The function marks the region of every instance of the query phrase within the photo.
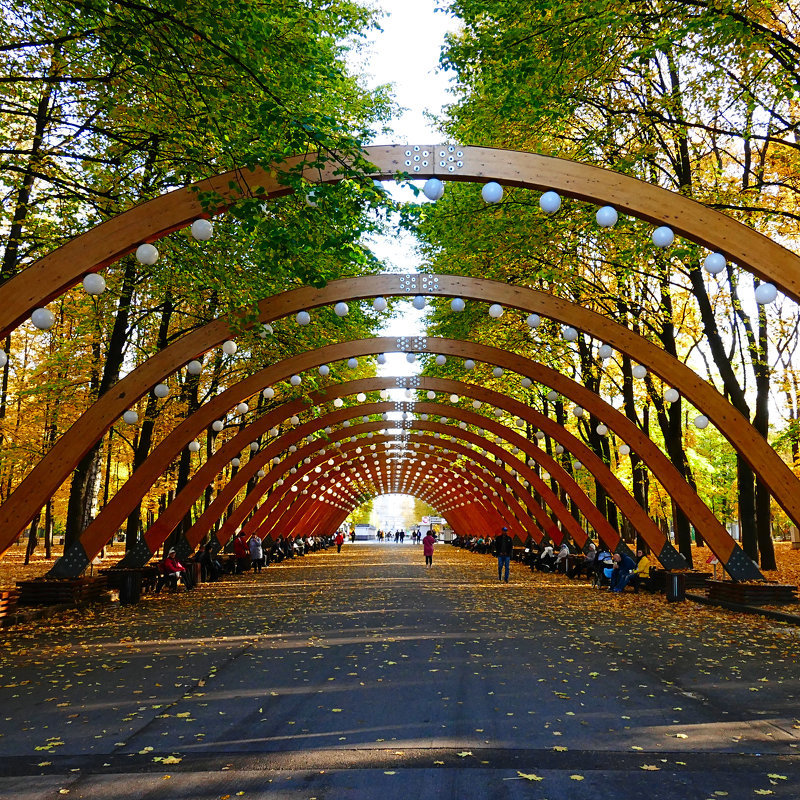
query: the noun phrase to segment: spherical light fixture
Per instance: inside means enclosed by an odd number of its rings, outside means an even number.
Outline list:
[[[472,403],[473,408],[477,410],[481,408],[482,404],[482,402],[478,400],[473,400]]]
[[[302,377],[299,375],[292,375],[290,378],[290,385],[295,386],[293,387],[299,386],[302,382]]]
[[[274,330],[273,326],[269,324],[263,324],[259,332],[259,337],[264,339],[273,334]]]
[[[443,366],[446,362],[446,356],[440,354],[435,357],[435,362],[437,366]]]
[[[238,348],[236,342],[232,340],[228,340],[223,343],[222,348],[223,352],[227,355],[233,355],[236,353]]]
[[[670,403],[674,403],[678,401],[680,396],[678,391],[674,388],[670,388],[665,391],[664,396],[664,400]]]
[[[262,396],[266,399],[273,399],[275,395],[275,390],[271,387],[266,387],[262,392]]]
[[[191,360],[186,366],[187,373],[191,375],[199,375],[202,371],[202,363],[198,360]]]
[[[427,180],[424,185],[422,191],[426,198],[434,202],[439,200],[443,196],[444,190],[444,184],[440,179],[432,177]]]
[[[565,341],[570,342],[575,342],[578,337],[578,331],[574,327],[568,326],[562,326],[562,337]]]
[[[497,366],[493,368],[492,372],[494,377],[497,378],[501,378],[504,373],[504,371],[502,367]]]
[[[429,390],[426,395],[427,399],[429,400],[433,400],[436,398],[436,394],[433,390]]]
[[[475,361],[471,359],[466,359],[464,362],[464,367],[467,371],[471,371],[475,369]]]
[[[366,394],[362,392],[361,392],[356,395],[357,402],[362,403],[366,401]]]
[[[485,203],[490,204],[495,204],[501,202],[503,195],[503,187],[498,183],[493,181],[487,183],[482,187],[481,196]]]
[[[311,318],[309,311],[302,310],[296,314],[295,318],[298,325],[302,326],[306,326],[310,324]]]
[[[453,298],[450,304],[451,310],[455,312],[462,312],[465,308],[465,301],[461,298]]]
[[[536,439],[542,441],[545,437],[545,435],[543,431],[539,430],[540,431],[536,431],[535,436]]]
[[[405,357],[407,362],[410,363],[414,363],[416,360],[416,356],[414,353],[408,352],[410,353],[406,353]]]
[[[490,305],[488,312],[491,318],[498,319],[503,315],[504,311],[503,307],[499,304],[494,304]]]
[[[188,447],[189,452],[194,453],[199,452],[200,448],[200,442],[196,440],[192,440],[194,441],[189,442]]]
[[[155,264],[159,257],[158,250],[152,244],[146,243],[138,246],[135,256],[138,262],[144,265],[151,265]]]
[[[193,238],[198,241],[207,241],[211,239],[213,235],[213,225],[208,219],[198,219],[193,222],[190,229]]]
[[[453,403],[458,403],[460,399],[458,395],[456,394],[451,394],[449,398],[450,402]]]
[[[254,441],[255,442],[251,442],[249,447],[251,452],[256,452],[259,450],[260,446],[258,442]]]
[[[709,418],[706,416],[701,414],[694,418],[694,425],[700,430],[704,429],[708,426],[709,422]]]
[[[527,389],[531,387],[532,383],[531,379],[527,377],[523,377],[520,382],[522,387],[523,388]]]
[[[541,318],[538,314],[532,313],[526,318],[526,322],[528,326],[532,329],[538,328],[541,322]]]
[[[666,226],[662,226],[655,229],[652,234],[652,238],[653,244],[660,248],[665,248],[670,246],[674,240],[674,234],[671,228]]]
[[[641,365],[635,365],[632,369],[632,374],[634,378],[638,379],[642,379],[646,376],[647,372],[646,368]]]
[[[381,365],[387,364],[386,363],[386,355],[384,354],[378,354],[376,358],[376,362]]]
[[[420,310],[424,309],[426,305],[426,298],[421,295],[417,295],[412,299],[412,304],[415,309]]]
[[[606,436],[608,433],[608,427],[601,423],[596,426],[596,433],[601,436]]]
[[[559,398],[559,394],[555,390],[551,390],[547,393],[546,397],[548,401],[552,402],[556,402]]]
[[[339,317],[343,317],[349,315],[349,307],[347,303],[340,301],[335,304],[334,309],[334,313]]]
[[[542,211],[548,214],[552,214],[558,211],[561,205],[561,198],[559,194],[551,190],[543,193],[539,200],[539,204]]]
[[[576,418],[581,418],[585,415],[585,411],[583,408],[579,406],[575,406],[573,410],[573,413]]]
[[[335,408],[341,408],[344,404],[344,402],[342,398],[338,397],[334,399],[333,404]]]
[[[234,457],[230,462],[232,467],[237,468],[241,465],[241,461],[238,457]]]
[[[212,427],[213,431],[217,432],[217,433],[222,431],[224,427],[224,422],[221,420],[217,420],[212,423]]]
[[[613,348],[608,344],[604,344],[599,347],[598,351],[598,355],[601,360],[607,360],[612,356],[613,352]]]
[[[628,444],[623,444],[619,446],[618,451],[620,455],[625,456],[629,455],[631,451],[631,449]]]
[[[385,298],[380,296],[373,299],[373,307],[375,311],[380,312],[386,310],[388,304]]]
[[[103,276],[96,273],[89,273],[84,278],[82,283],[83,287],[87,294],[95,296],[103,293],[106,289],[106,282]]]
[[[350,357],[352,358],[348,359],[347,364],[348,368],[353,369],[357,368],[358,364],[358,359],[354,357]]]
[[[55,322],[55,316],[49,309],[42,307],[33,311],[31,315],[31,322],[38,330],[48,330],[52,328]]]
[[[266,473],[264,469],[259,469],[257,473],[257,477],[260,478],[261,478],[265,477]]]
[[[712,275],[716,275],[723,271],[726,267],[726,260],[724,255],[718,252],[712,252],[705,257],[703,265],[705,270]]]
[[[236,407],[236,413],[240,415],[244,415],[249,411],[249,407],[247,403],[241,401]]]
[[[169,394],[169,388],[166,384],[160,383],[153,388],[153,393],[157,398],[161,399],[166,398]]]
[[[557,455],[563,454],[564,452],[564,447],[559,444],[555,446],[554,451]]]
[[[595,216],[597,224],[601,227],[606,228],[614,226],[618,220],[618,213],[614,207],[610,206],[605,206],[598,209]]]
[[[771,283],[766,282],[759,284],[755,291],[755,300],[757,304],[764,305],[772,303],[777,298],[777,288]]]
[[[133,410],[126,410],[123,415],[122,418],[124,422],[129,425],[135,425],[138,421],[138,413]]]

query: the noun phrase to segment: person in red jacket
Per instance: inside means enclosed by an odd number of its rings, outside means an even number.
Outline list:
[[[428,532],[422,541],[426,568],[431,567],[435,541],[435,537],[431,531]]]
[[[236,573],[238,574],[243,572],[250,568],[251,562],[250,555],[250,551],[244,531],[241,531],[234,539],[233,546],[236,563]]]
[[[334,541],[335,541],[337,548],[337,553],[340,553],[344,541],[344,537],[341,531],[339,531],[336,536]]]
[[[173,591],[177,591],[178,581],[182,579],[188,591],[192,587],[188,579],[188,574],[185,567],[177,560],[175,548],[171,548],[166,556],[160,564],[160,574],[155,593],[158,594],[165,583],[169,583],[170,587]]]

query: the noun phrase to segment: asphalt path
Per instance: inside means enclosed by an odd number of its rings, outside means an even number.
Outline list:
[[[0,632],[0,798],[159,798],[205,800],[235,798],[524,798],[585,800],[800,797],[800,635],[796,627],[689,604],[666,604],[662,596],[613,596],[561,577],[536,575],[514,564],[510,584],[497,582],[496,561],[443,545],[437,546],[433,568],[426,570],[419,545],[347,544],[340,555],[331,550],[185,593],[149,598],[134,606],[111,605],[67,613]]]

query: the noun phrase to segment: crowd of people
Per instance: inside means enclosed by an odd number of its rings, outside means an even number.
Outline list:
[[[590,541],[582,551],[571,547],[565,539],[557,548],[546,541],[536,543],[530,540],[526,548],[513,548],[511,538],[505,527],[495,536],[484,536],[479,534],[466,537],[457,536],[451,543],[475,553],[492,555],[498,559],[498,580],[507,581],[510,561],[514,559],[536,571],[564,574],[571,579],[585,578],[591,581],[593,587],[619,593],[630,587],[634,593],[642,589],[654,589],[650,570],[656,565],[642,548],[637,551],[635,558],[627,551],[611,553],[603,544],[599,547]]]
[[[165,586],[176,592],[182,582],[188,591],[195,587],[195,570],[189,567],[198,563],[200,580],[207,582],[215,581],[225,575],[237,575],[251,571],[257,574],[271,564],[298,557],[336,545],[339,552],[344,539],[342,535],[319,537],[308,536],[291,538],[280,535],[274,539],[262,540],[257,534],[247,535],[243,530],[233,538],[224,549],[220,550],[211,543],[201,546],[185,565],[179,561],[175,548],[170,548],[158,565],[158,577],[155,590],[157,595]]]

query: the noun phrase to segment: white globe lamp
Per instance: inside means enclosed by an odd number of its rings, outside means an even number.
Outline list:
[[[158,250],[152,244],[146,243],[138,246],[135,255],[138,262],[144,265],[152,265],[156,263],[159,257]]]
[[[103,293],[106,288],[106,282],[103,276],[96,273],[90,273],[85,276],[82,283],[83,287],[87,294],[95,296]]]
[[[503,187],[498,183],[493,181],[483,185],[481,192],[482,199],[488,204],[495,204],[501,202],[503,195]]]
[[[660,248],[665,248],[670,246],[674,240],[674,234],[671,228],[666,226],[662,226],[655,229],[652,234],[652,238],[653,244]]]
[[[198,241],[207,241],[211,239],[213,235],[213,225],[208,219],[198,219],[193,222],[190,229],[193,238]]]
[[[169,388],[166,384],[160,383],[154,387],[153,392],[156,397],[161,399],[166,398],[169,394]]]
[[[547,191],[540,196],[539,204],[542,211],[548,214],[552,214],[558,211],[561,205],[561,198],[559,194],[554,191]]]

